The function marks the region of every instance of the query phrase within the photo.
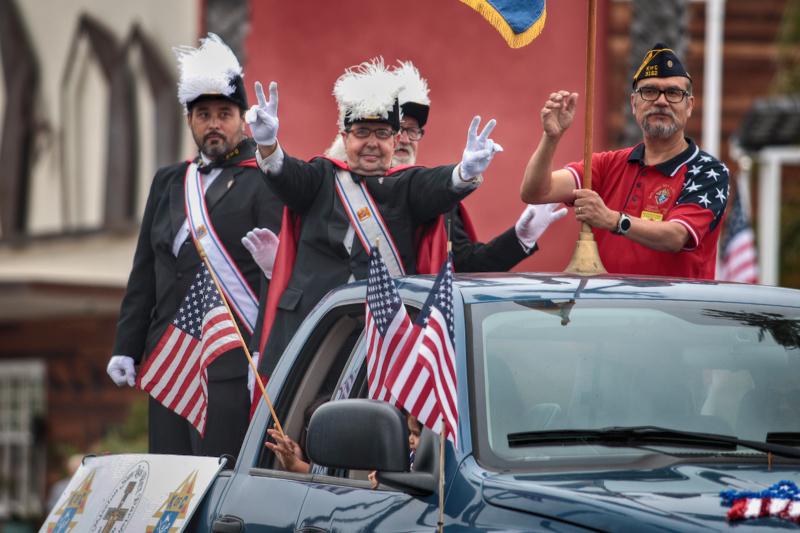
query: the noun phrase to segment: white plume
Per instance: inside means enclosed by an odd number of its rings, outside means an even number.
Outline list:
[[[401,88],[395,75],[385,67],[382,56],[347,69],[344,74],[337,79],[333,92],[339,108],[339,129],[344,130],[344,118],[348,113],[351,121],[362,117],[379,116],[383,118],[388,118],[389,113],[393,108],[399,92]]]
[[[199,48],[184,46],[172,48],[177,59],[180,76],[178,84],[178,99],[185,109],[187,104],[202,95],[211,94],[220,94],[226,96],[233,94],[235,88],[231,83],[231,79],[236,76],[243,76],[242,69],[236,57],[230,48],[215,33],[209,33],[207,38],[201,39]]]
[[[418,70],[411,61],[398,61],[399,67],[394,68],[394,72],[398,79],[398,83],[402,88],[398,96],[400,105],[410,102],[430,106],[429,90],[427,80],[423,79]]]
[[[329,147],[324,153],[325,156],[343,161],[347,161],[347,156],[343,139],[341,134],[337,134],[331,145]]]

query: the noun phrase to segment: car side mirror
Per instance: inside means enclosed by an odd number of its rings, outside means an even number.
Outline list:
[[[329,402],[322,405],[315,411],[310,420],[306,440],[306,451],[310,459],[315,463],[323,466],[348,469],[400,472],[409,471],[408,431],[405,418],[399,410],[390,404],[376,400],[360,399],[347,399]]]
[[[377,471],[377,480],[382,484],[416,496],[428,496],[434,492],[438,481],[439,473],[439,436],[427,428],[423,428],[419,441],[415,456],[412,472],[391,472]]]

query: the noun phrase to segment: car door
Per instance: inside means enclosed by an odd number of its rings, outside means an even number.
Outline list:
[[[316,483],[312,473],[296,473],[284,471],[274,456],[264,445],[267,427],[275,426],[272,417],[265,405],[260,405],[253,418],[236,466],[226,483],[214,488],[208,497],[215,499],[214,491],[219,492],[220,503],[212,510],[203,525],[210,523],[212,531],[227,532],[265,532],[294,530],[308,489]],[[363,330],[363,295],[358,304],[339,305],[313,313],[298,331],[277,366],[269,382],[267,390],[284,432],[300,443],[305,424],[304,411],[322,394],[330,398],[356,341]]]
[[[339,472],[330,470],[324,475],[317,475],[309,486],[298,522],[298,530],[311,532],[334,531],[409,531],[415,529],[431,531],[436,526],[438,507],[438,501],[435,493],[423,497],[415,496],[382,486],[373,489],[367,477],[368,472]],[[345,398],[366,398],[366,347],[363,336],[359,340],[341,376],[333,397],[334,401]]]

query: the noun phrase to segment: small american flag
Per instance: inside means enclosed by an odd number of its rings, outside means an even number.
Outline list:
[[[228,351],[242,346],[242,342],[229,311],[225,306],[207,268],[203,263],[173,321],[167,328],[149,357],[138,379],[139,387],[165,406],[186,419],[204,436],[207,412],[207,367],[219,356]]]
[[[453,289],[453,260],[451,252],[438,274],[427,300],[414,324],[414,329],[420,332],[414,334],[415,344],[407,357],[399,358],[390,370],[386,384],[397,403],[417,418],[423,425],[441,434],[442,424],[446,425],[448,438],[456,445],[456,430],[458,423],[457,398],[457,383],[455,359]]]
[[[742,196],[743,188],[740,184],[736,191],[732,205],[723,228],[720,250],[721,254],[719,266],[718,280],[733,281],[748,283],[758,283],[758,273],[754,234],[751,225],[748,212],[745,208]]]
[[[366,333],[369,398],[387,401],[392,401],[384,382],[389,369],[400,353],[407,352],[413,342],[411,336],[413,328],[398,291],[378,249],[373,246],[368,266],[368,281],[366,299],[366,312],[365,327]]]
[[[785,520],[796,523],[800,523],[800,490],[795,482],[790,480],[782,480],[765,489],[758,491],[739,491],[730,489],[720,492],[723,506],[731,507],[727,513],[727,519],[732,522],[743,520],[770,517]]]

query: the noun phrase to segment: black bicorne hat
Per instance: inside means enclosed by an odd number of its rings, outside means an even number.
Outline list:
[[[230,86],[234,88],[233,92],[228,95],[220,93],[211,93],[203,94],[194,99],[185,103],[189,112],[198,102],[216,99],[224,99],[229,101],[236,105],[242,110],[246,110],[249,108],[247,96],[242,76],[236,75],[230,79]]]
[[[378,57],[347,69],[336,81],[333,92],[339,109],[339,131],[347,130],[354,122],[374,122],[387,124],[395,131],[399,131],[401,114],[398,96],[400,89],[396,77],[385,65],[382,58]]]
[[[428,119],[430,106],[421,104],[414,102],[407,102],[401,105],[403,116],[408,116],[417,120],[420,128],[424,127]]]
[[[386,116],[377,113],[373,114],[361,114],[357,116],[355,112],[351,109],[345,112],[343,120],[345,129],[349,129],[352,124],[358,122],[366,122],[383,123],[387,124],[395,131],[399,131],[400,127],[400,120],[401,116],[399,103],[396,98],[392,107],[386,112]]]
[[[232,102],[243,110],[248,108],[246,92],[244,86],[242,68],[232,50],[215,34],[209,33],[207,37],[200,39],[200,46],[196,48],[185,46],[174,48],[180,74],[178,82],[178,99],[187,112],[200,101],[212,99],[224,99]]]

